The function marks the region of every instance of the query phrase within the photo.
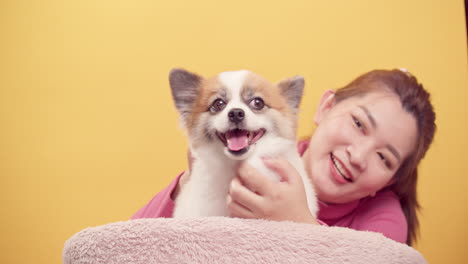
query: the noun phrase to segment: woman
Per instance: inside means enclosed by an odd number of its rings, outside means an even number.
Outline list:
[[[282,182],[271,182],[245,163],[239,168],[238,177],[233,179],[227,201],[228,208],[233,217],[248,218],[260,218],[280,221],[285,220],[315,224],[319,223],[362,230],[379,232],[396,241],[410,244],[417,238],[418,222],[416,211],[419,207],[416,196],[417,166],[431,144],[435,131],[435,114],[428,94],[412,75],[403,70],[375,70],[361,76],[343,88],[333,91],[326,91],[322,97],[314,119],[317,126],[310,139],[301,141],[298,146],[308,175],[314,184],[320,204],[318,219],[314,219],[309,212],[301,180],[294,168],[285,160],[278,158],[265,160],[266,165],[277,172],[283,178]],[[171,185],[154,197],[152,201],[135,214],[131,219],[153,217],[172,217],[173,201],[190,174],[184,172]]]

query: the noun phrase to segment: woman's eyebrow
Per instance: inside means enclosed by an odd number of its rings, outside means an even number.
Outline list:
[[[359,107],[366,115],[372,125],[372,126],[375,130],[377,127],[377,123],[375,119],[370,112],[367,107],[360,105],[359,106]],[[393,155],[397,158],[398,162],[401,162],[401,156],[397,150],[396,149],[396,148],[389,144],[387,144],[386,147]]]

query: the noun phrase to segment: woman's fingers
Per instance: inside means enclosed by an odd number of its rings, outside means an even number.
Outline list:
[[[254,218],[254,214],[249,209],[245,207],[233,200],[231,196],[228,196],[227,203],[227,207],[230,213],[230,216],[233,217],[243,218],[247,218],[251,219]]]
[[[272,181],[248,164],[244,162],[239,166],[238,173],[242,185],[243,185],[253,192],[257,193],[261,195],[268,193],[272,185]]]
[[[271,169],[277,173],[281,177],[282,181],[290,183],[296,183],[300,180],[301,180],[300,176],[296,169],[292,166],[290,162],[285,159],[279,158],[264,158],[263,160],[265,165],[270,169]]]
[[[259,205],[262,201],[262,200],[261,196],[260,196],[249,189],[241,183],[238,177],[237,177],[232,180],[229,193],[232,200],[232,201],[241,205],[247,209],[251,211],[255,211],[258,209]]]

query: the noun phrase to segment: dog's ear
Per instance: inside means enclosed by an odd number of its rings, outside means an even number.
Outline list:
[[[176,106],[180,114],[184,116],[190,112],[197,97],[199,91],[199,87],[203,78],[196,74],[187,71],[183,69],[172,69],[169,75],[169,81],[172,93],[173,98]]]
[[[303,77],[301,76],[297,76],[283,80],[278,83],[278,87],[279,87],[282,94],[287,100],[288,103],[291,108],[296,109],[299,107],[303,93],[305,82]]]

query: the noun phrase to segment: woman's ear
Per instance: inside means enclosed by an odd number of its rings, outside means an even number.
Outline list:
[[[317,111],[315,114],[314,118],[314,122],[317,126],[319,124],[326,114],[333,106],[335,102],[335,92],[332,90],[328,90],[323,93],[323,94],[320,100],[319,106]]]

